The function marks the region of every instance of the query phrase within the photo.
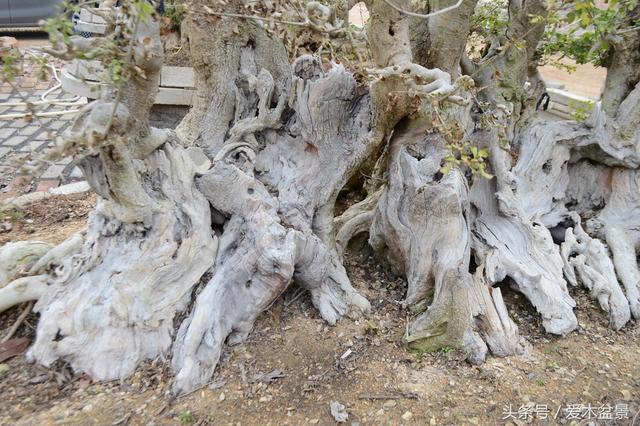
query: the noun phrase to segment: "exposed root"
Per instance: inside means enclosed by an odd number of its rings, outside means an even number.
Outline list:
[[[215,209],[227,218],[212,278],[198,298],[193,312],[181,326],[174,346],[173,369],[177,373],[173,387],[174,393],[183,393],[207,382],[213,373],[224,343],[239,343],[246,338],[259,314],[266,309],[283,293],[293,280],[310,292],[313,304],[328,323],[333,324],[352,306],[367,312],[370,304],[352,286],[335,248],[333,233],[333,205],[339,191],[357,163],[341,154],[346,150],[360,159],[378,139],[357,132],[369,112],[369,103],[357,94],[355,80],[339,66],[325,74],[315,58],[303,57],[293,67],[312,79],[295,77],[295,102],[291,103],[297,118],[288,122],[291,127],[275,132],[280,126],[260,119],[262,126],[251,127],[255,122],[239,120],[230,132],[231,138],[216,152],[212,169],[198,180],[197,186]],[[255,142],[254,131],[260,131],[267,142],[261,151]],[[259,93],[260,105],[269,92]],[[243,134],[244,142],[238,142],[238,134]],[[263,81],[269,81],[263,68]],[[251,104],[242,104],[243,108],[251,109]],[[262,125],[276,127],[265,130]]]
[[[35,264],[52,249],[52,245],[48,243],[37,241],[21,241],[19,242],[10,242],[0,247],[0,289],[21,275],[30,271]]]
[[[506,216],[499,213],[497,203],[491,196],[495,191],[495,187],[488,180],[478,180],[472,188],[470,198],[478,214],[473,222],[474,245],[479,263],[485,264],[485,278],[490,283],[499,283],[507,277],[512,278],[518,291],[522,292],[541,315],[546,332],[564,335],[577,328],[577,320],[573,311],[575,303],[569,294],[563,275],[563,262],[557,247],[553,242],[549,231],[542,225],[530,222],[521,216]]]
[[[562,257],[565,265],[564,273],[569,283],[575,286],[578,284],[578,276],[584,286],[590,290],[591,297],[597,300],[602,308],[608,315],[612,328],[617,330],[623,327],[631,318],[629,304],[618,283],[613,264],[604,245],[600,240],[592,238],[583,230],[580,224],[580,218],[575,212],[571,216],[575,224],[574,228],[568,228],[561,249]]]
[[[626,296],[634,318],[640,318],[640,270],[637,263],[636,250],[640,243],[640,233],[638,229],[638,212],[640,208],[640,176],[637,170],[621,169],[615,169],[612,175],[611,186],[612,191],[605,207],[597,217],[588,222],[587,227],[605,238],[612,253],[616,272],[625,288]]]
[[[467,274],[450,277],[442,288],[434,297],[434,301],[428,309],[409,325],[405,339],[411,348],[421,351],[431,352],[443,347],[457,347],[467,352],[469,361],[475,364],[483,363],[488,352],[496,356],[505,356],[523,353],[529,345],[518,333],[518,328],[509,316],[499,288],[492,288],[485,284],[482,271],[479,267],[474,275]]]
[[[334,219],[334,225],[337,230],[336,237],[336,245],[339,256],[342,257],[350,240],[357,235],[368,231],[374,218],[375,208],[383,192],[383,187],[374,192],[363,200],[351,206],[340,216]]]
[[[49,278],[45,275],[38,275],[34,276],[29,276],[16,279],[0,289],[0,313],[18,304],[30,301],[37,300],[46,293],[48,289],[47,284]]]
[[[40,297],[35,309],[41,314],[35,342],[27,355],[47,366],[59,358],[68,361],[76,371],[84,371],[99,381],[127,377],[143,359],[153,358],[167,351],[172,341],[174,315],[186,307],[193,287],[213,262],[217,245],[211,234],[208,203],[193,185],[195,168],[187,152],[168,143],[145,160],[146,190],[156,201],[149,225],[123,223],[110,216],[110,201],[99,198],[97,210],[90,217],[88,231],[80,252],[67,257],[62,265],[57,265],[48,276],[40,276],[41,283],[50,282],[47,291]],[[60,252],[74,251],[78,241],[70,240],[58,248]]]
[[[472,362],[483,362],[489,348],[496,355],[504,356],[518,352],[521,344],[517,328],[509,318],[498,289],[490,289],[485,283],[481,266],[473,277],[469,272],[471,238],[466,184],[461,172],[456,169],[445,175],[440,174],[440,163],[447,153],[438,137],[423,136],[426,123],[422,123],[395,134],[391,144],[389,171],[389,182],[380,199],[370,234],[372,247],[379,251],[386,246],[398,267],[407,277],[408,286],[405,305],[416,305],[433,293],[433,300],[428,309],[409,325],[405,339],[413,349],[432,351],[446,346],[464,349]]]
[[[27,305],[20,314],[19,316],[3,338],[0,340],[0,344],[6,342],[13,337],[13,336],[18,329],[32,310],[34,303],[33,301],[27,303]]]

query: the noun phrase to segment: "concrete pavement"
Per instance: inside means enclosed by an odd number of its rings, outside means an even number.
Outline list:
[[[12,85],[7,82],[0,83],[0,200],[14,196],[20,193],[44,190],[72,181],[82,179],[82,175],[69,158],[46,164],[37,171],[28,172],[18,165],[17,160],[37,156],[53,144],[55,137],[68,127],[74,115],[70,114],[50,117],[14,117],[29,112],[24,102],[37,102],[42,100],[42,95],[58,83],[49,72],[49,78],[43,81],[38,79],[40,71],[36,65],[26,63],[23,67],[22,73]],[[52,112],[70,110],[78,107],[60,106],[50,104],[35,107],[37,112]],[[47,96],[47,100],[69,100],[73,97],[58,89]],[[58,61],[50,61],[58,67],[63,64]]]

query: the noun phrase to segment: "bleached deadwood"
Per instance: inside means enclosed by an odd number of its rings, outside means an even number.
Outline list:
[[[512,286],[522,293],[535,307],[542,317],[544,327],[548,332],[556,334],[566,334],[577,327],[577,321],[572,309],[576,304],[569,295],[562,271],[563,264],[557,247],[553,242],[549,231],[540,223],[533,223],[522,216],[509,216],[500,213],[496,201],[491,196],[496,190],[493,182],[478,180],[471,189],[470,200],[477,213],[473,221],[474,246],[479,263],[484,263],[486,279],[491,283],[498,283],[508,277],[512,279]]]
[[[359,92],[356,82],[341,66],[335,66],[325,74],[316,58],[302,57],[292,66],[295,73],[290,107],[295,115],[287,122],[254,129],[264,142],[263,149],[255,143],[256,134],[246,135],[248,142],[238,144],[235,130],[231,129],[229,139],[216,156],[211,170],[198,180],[198,188],[204,193],[214,209],[227,217],[212,278],[198,298],[192,315],[181,325],[174,350],[173,367],[176,372],[175,391],[182,392],[204,383],[211,377],[225,339],[231,344],[243,341],[250,331],[257,316],[272,304],[293,280],[310,291],[313,304],[328,323],[334,324],[352,305],[366,312],[370,304],[352,287],[336,250],[333,232],[333,207],[339,191],[357,166],[380,140],[373,131],[366,131],[371,112],[371,104],[368,96]],[[258,95],[260,105],[267,105],[263,96],[272,97],[268,90]],[[245,127],[246,120],[238,120],[237,125]]]
[[[445,346],[457,347],[467,351],[472,362],[478,363],[484,361],[488,348],[494,355],[503,356],[520,352],[522,345],[517,328],[508,315],[499,290],[490,288],[484,280],[481,267],[472,275],[469,270],[471,244],[469,204],[465,179],[459,171],[454,170],[443,176],[440,171],[441,161],[448,152],[437,135],[424,136],[429,123],[421,123],[396,132],[391,140],[388,187],[381,196],[370,232],[370,241],[375,250],[385,253],[396,262],[397,269],[407,277],[408,289],[404,305],[416,305],[433,295],[433,299],[428,309],[410,324],[405,339],[411,347],[429,351]]]
[[[0,288],[0,313],[18,304],[29,301],[37,300],[48,290],[47,287],[48,277],[45,275],[37,275],[18,278],[12,281],[6,285]]]
[[[51,250],[53,246],[49,243],[37,241],[22,241],[18,242],[10,242],[0,247],[0,289],[12,281],[20,275],[28,272],[36,262],[44,256],[47,252]]]
[[[592,232],[605,239],[613,256],[613,262],[617,273],[625,289],[626,297],[629,303],[634,318],[640,318],[640,273],[636,256],[636,251],[640,243],[640,234],[638,225],[640,221],[640,177],[637,170],[632,170],[619,168],[612,171],[611,178],[611,194],[605,206],[596,217],[587,222],[587,228]]]
[[[142,70],[121,93],[112,93],[84,109],[67,134],[65,149],[71,147],[99,201],[86,233],[49,252],[31,269],[48,289],[36,306],[42,317],[30,356],[47,365],[59,358],[100,380],[129,375],[140,361],[167,353],[173,341],[174,393],[188,392],[210,380],[224,344],[244,341],[258,316],[293,282],[308,290],[321,316],[332,325],[353,306],[365,312],[370,306],[351,284],[340,259],[350,237],[367,229],[376,252],[387,254],[409,281],[405,305],[415,309],[432,302],[409,326],[405,341],[422,350],[454,345],[467,351],[472,362],[481,362],[489,352],[501,356],[521,352],[524,344],[496,285],[506,279],[540,311],[546,331],[564,335],[578,325],[562,273],[571,274],[546,226],[564,227],[570,210],[590,213],[589,231],[607,239],[634,315],[639,305],[637,246],[637,154],[638,92],[631,88],[605,116],[596,112],[585,125],[561,123],[526,131],[539,85],[525,91],[526,77],[535,78],[534,53],[543,27],[530,27],[530,14],[544,13],[542,1],[510,2],[511,31],[494,39],[480,64],[466,63],[460,70],[474,77],[480,90],[473,108],[455,93],[468,84],[455,83],[444,69],[457,74],[465,39],[450,40],[457,52],[428,55],[430,63],[413,63],[408,17],[381,1],[367,1],[371,14],[368,35],[377,79],[362,87],[340,66],[304,56],[290,66],[283,45],[253,20],[239,19],[244,2],[231,0],[223,5],[231,13],[212,16],[189,15],[187,25],[198,90],[195,105],[175,133],[148,127],[148,113],[157,85],[161,55],[155,22],[143,22],[132,60]],[[614,293],[610,276],[601,290],[607,264],[585,255],[585,262],[574,260],[590,250],[601,253],[604,246],[577,231],[567,234],[566,259],[602,304],[609,307],[614,328],[624,321],[619,293]],[[437,106],[448,121],[455,121],[467,140],[489,150],[491,180],[473,176],[458,167],[443,175],[441,169],[447,150],[443,128],[428,120]],[[376,185],[365,185],[368,197],[335,220],[334,207],[339,193],[363,163],[375,164]],[[212,273],[174,339],[173,318],[191,302],[193,289],[207,270]],[[617,169],[586,172],[585,163],[594,159]],[[509,138],[521,157],[516,164],[500,142]],[[327,8],[311,6],[318,23],[327,22]],[[507,49],[510,41],[524,39],[524,49]],[[588,182],[599,182],[595,191],[589,195]],[[465,2],[467,16],[474,1]],[[408,0],[393,2],[405,8]]]
[[[591,238],[582,228],[580,216],[573,211],[570,216],[574,223],[574,227],[566,230],[565,240],[561,246],[561,252],[564,263],[564,274],[571,285],[578,285],[577,275],[581,282],[590,292],[591,297],[597,300],[604,311],[608,314],[612,328],[617,330],[623,327],[631,318],[629,304],[618,283],[613,264],[605,247],[598,239]]]
[[[91,214],[86,237],[81,252],[73,256],[66,268],[54,270],[48,290],[39,300],[35,308],[41,316],[34,345],[29,351],[29,357],[47,365],[60,358],[67,360],[75,370],[86,372],[98,380],[121,378],[131,374],[140,361],[154,357],[168,350],[172,341],[173,317],[189,304],[192,288],[213,262],[217,244],[211,233],[207,201],[193,186],[195,172],[193,164],[185,150],[166,144],[146,159],[140,172],[150,177],[145,186],[146,194],[155,198],[154,209],[146,224],[125,223],[113,217],[112,201],[100,199],[96,211]]]
[[[36,241],[12,242],[6,244],[0,248],[0,312],[25,301],[36,300],[48,290],[46,275],[70,261],[72,255],[78,251],[83,237],[79,234],[55,247],[48,243]]]
[[[514,323],[510,320],[499,292],[488,287],[481,272],[475,277],[469,273],[472,238],[470,232],[473,225],[469,207],[466,179],[459,169],[455,169],[443,176],[440,170],[447,152],[442,138],[431,122],[412,117],[396,128],[390,143],[389,162],[387,166],[388,181],[379,200],[370,233],[370,242],[376,251],[383,253],[394,261],[397,270],[407,277],[408,287],[404,305],[420,304],[433,293],[433,300],[427,310],[409,325],[406,341],[412,346],[424,350],[434,350],[443,346],[453,346],[466,350],[472,362],[483,362],[488,348],[497,355],[515,354],[522,346]],[[444,96],[452,93],[448,75],[436,69],[423,72],[424,68],[411,63],[411,52],[406,50],[407,20],[395,15],[383,6],[373,4],[371,30],[382,47],[373,51],[379,65],[392,64],[383,70],[398,70],[410,79],[418,69],[416,76],[438,73],[447,75],[446,79],[441,80],[448,89],[442,91],[440,86],[430,83],[410,86],[415,91],[440,91]],[[468,109],[459,108],[448,114],[447,120],[458,121],[463,132],[471,123],[468,117]],[[383,46],[394,43],[403,47],[391,52]]]
[[[76,371],[85,372],[99,380],[122,378],[132,373],[139,362],[167,352],[172,342],[174,316],[187,307],[194,287],[213,263],[218,242],[212,233],[208,201],[195,189],[194,176],[208,168],[207,161],[202,161],[203,154],[180,146],[171,132],[148,127],[148,115],[158,85],[162,54],[157,21],[151,19],[140,22],[132,59],[144,72],[132,78],[120,94],[103,93],[103,98],[85,107],[66,134],[66,144],[77,147],[77,161],[92,188],[98,195],[97,206],[90,216],[86,234],[71,239],[50,251],[55,260],[46,257],[34,268],[44,271],[47,289],[34,308],[41,315],[35,341],[27,356],[47,366],[59,359],[67,360]]]
[[[520,209],[527,219],[538,221],[548,227],[553,227],[566,218],[567,212],[565,195],[570,185],[569,166],[571,155],[571,150],[577,141],[589,134],[589,130],[574,122],[545,122],[533,124],[520,135],[520,148],[518,160],[511,172],[519,194],[518,200]]]
[[[360,202],[356,203],[351,206],[341,215],[334,220],[334,226],[337,231],[335,240],[339,255],[342,256],[344,253],[350,240],[356,235],[368,232],[374,217],[375,208],[384,189],[380,188]]]

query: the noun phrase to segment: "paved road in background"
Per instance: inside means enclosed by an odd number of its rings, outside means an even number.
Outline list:
[[[14,83],[15,87],[5,82],[0,85],[0,200],[14,196],[20,193],[44,190],[69,182],[82,179],[80,172],[72,163],[70,158],[47,164],[37,171],[27,172],[15,164],[17,160],[28,155],[40,154],[53,144],[56,136],[62,132],[69,126],[73,115],[69,114],[52,117],[28,119],[22,118],[7,118],[2,116],[25,113],[27,110],[26,106],[8,106],[7,103],[28,102],[40,101],[43,94],[58,83],[49,72],[49,78],[43,81],[38,79],[39,69],[28,63],[24,65],[23,72]],[[41,33],[16,33],[10,34],[2,33],[18,38],[20,51],[36,48],[48,44],[46,37]],[[45,107],[37,107],[37,111],[42,112],[62,111],[74,108],[50,105]],[[46,99],[68,100],[73,97],[58,90],[51,93]],[[51,61],[58,67],[63,65],[60,61]]]

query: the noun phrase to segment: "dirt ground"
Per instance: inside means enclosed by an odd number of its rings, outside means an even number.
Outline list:
[[[405,281],[390,274],[383,263],[365,254],[349,254],[346,267],[355,286],[372,301],[373,312],[369,317],[345,317],[335,328],[322,322],[306,294],[294,286],[268,311],[260,317],[246,344],[226,348],[211,385],[175,400],[167,394],[170,379],[169,360],[157,359],[141,367],[132,378],[121,382],[95,383],[87,375],[74,375],[63,362],[47,368],[28,363],[23,353],[0,364],[0,424],[20,425],[93,425],[192,425],[335,425],[329,410],[331,401],[343,403],[349,416],[346,425],[387,425],[610,424],[631,425],[640,407],[640,328],[634,323],[617,333],[607,328],[607,319],[582,289],[571,289],[578,305],[579,330],[563,338],[545,335],[538,316],[522,297],[504,287],[506,303],[523,336],[533,345],[529,354],[507,358],[489,358],[483,366],[468,365],[461,353],[448,349],[426,354],[410,353],[401,342],[408,316],[399,303],[405,290]],[[10,240],[35,239],[57,242],[82,229],[94,200],[92,196],[78,195],[70,197],[56,197],[26,209],[19,217],[10,218],[14,223],[11,231],[0,235],[0,244]],[[17,307],[0,315],[0,336],[4,336],[24,307]],[[33,338],[38,317],[31,313],[15,336]],[[613,420],[595,420],[609,415]]]

